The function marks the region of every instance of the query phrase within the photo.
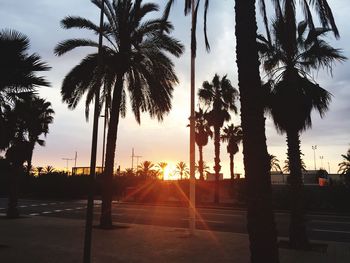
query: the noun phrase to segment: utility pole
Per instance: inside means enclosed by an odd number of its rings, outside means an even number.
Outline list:
[[[190,102],[190,160],[190,174],[189,209],[189,233],[191,236],[194,235],[195,227],[195,168],[195,53],[194,46],[192,42],[193,40],[192,35],[194,31],[195,19],[195,1],[191,0],[192,17],[191,18],[191,88],[190,95],[191,93]]]
[[[77,167],[77,151],[75,151],[75,156],[74,161],[75,159],[74,166],[75,167]]]
[[[138,164],[139,158],[143,158],[141,157],[143,156],[135,155],[134,150],[134,148],[132,148],[132,157],[131,155],[132,161],[132,166],[131,168],[133,172],[133,168],[134,158],[136,158],[136,174],[138,170]]]
[[[69,161],[71,160],[75,160],[72,158],[63,158],[61,159],[66,161],[66,169],[69,174]]]
[[[328,161],[328,172],[330,175],[330,163]]]
[[[314,169],[316,172],[316,153],[317,145],[313,145],[312,148],[314,152]]]
[[[91,252],[92,230],[93,213],[94,199],[94,192],[96,163],[97,151],[98,129],[99,114],[100,92],[100,87],[96,86],[94,106],[94,117],[93,121],[92,142],[91,148],[90,171],[90,178],[89,191],[87,203],[86,218],[85,229],[84,244],[83,263],[91,263]],[[101,0],[100,19],[100,27],[98,47],[98,57],[97,72],[98,78],[102,73],[102,55],[101,57],[102,49],[102,40],[103,42],[102,33],[103,22],[104,16],[104,12],[105,0]]]

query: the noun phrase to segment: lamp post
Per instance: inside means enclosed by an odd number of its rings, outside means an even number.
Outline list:
[[[316,152],[315,154],[317,147],[317,145],[313,145],[312,148],[314,152],[314,169],[316,172]]]
[[[321,165],[320,169],[323,169],[323,162],[324,156],[321,156],[319,157],[321,161]]]
[[[192,15],[191,20],[191,81],[190,116],[190,181],[189,215],[189,234],[193,236],[195,229],[195,107],[194,109],[195,101],[195,53],[194,46],[192,42],[192,35],[194,30],[195,20],[195,1],[193,0],[191,2]]]
[[[99,105],[100,87],[96,87],[95,95],[94,116],[93,122],[92,143],[91,149],[90,170],[90,179],[88,199],[87,203],[86,218],[85,229],[84,244],[83,263],[91,263],[91,251],[92,229],[93,214],[94,192],[94,186],[96,165],[97,147],[98,131],[99,109]],[[98,53],[98,63],[97,67],[98,73],[96,74],[101,74],[102,66],[102,58],[101,54],[102,50],[102,30],[101,30],[99,34]],[[104,10],[105,0],[102,0],[101,4],[100,17],[100,28],[102,29],[103,23],[104,14]]]

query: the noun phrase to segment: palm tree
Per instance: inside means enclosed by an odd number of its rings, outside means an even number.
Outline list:
[[[150,177],[154,176],[155,172],[154,167],[155,169],[155,165],[151,162],[149,161],[145,161],[138,165],[137,169],[137,173],[142,176],[146,177]]]
[[[28,176],[32,166],[32,159],[34,148],[36,143],[41,146],[45,146],[45,141],[39,138],[41,134],[47,135],[49,131],[49,126],[53,121],[53,116],[54,112],[51,107],[51,103],[35,96],[30,95],[24,97],[24,99],[17,102],[16,106],[22,119],[25,123],[28,135],[28,141],[31,148],[31,152],[28,160],[27,171]]]
[[[47,165],[44,169],[44,173],[46,174],[50,174],[54,172],[55,172],[55,168],[53,166],[49,165]]]
[[[339,168],[338,173],[346,175],[350,175],[350,150],[349,148],[346,154],[342,154],[343,160],[342,162],[338,164]]]
[[[258,36],[262,63],[270,79],[265,87],[271,91],[267,100],[268,107],[278,131],[287,135],[288,155],[291,173],[291,193],[293,200],[291,210],[290,233],[290,243],[291,247],[299,249],[307,248],[309,244],[306,234],[305,220],[303,214],[302,176],[301,169],[300,146],[299,133],[311,127],[311,110],[316,109],[322,118],[328,109],[331,98],[331,95],[314,81],[309,79],[308,75],[312,69],[317,69],[321,67],[325,67],[332,70],[333,61],[341,61],[345,60],[339,49],[334,49],[320,38],[327,33],[330,29],[322,28],[311,28],[307,31],[307,21],[300,22],[297,26],[293,27],[296,31],[290,31],[289,9],[285,9],[283,14],[276,18],[272,25],[272,31],[271,42],[262,36]]]
[[[270,160],[270,167],[271,171],[278,171],[282,172],[282,170],[280,166],[279,161],[275,155],[269,154]]]
[[[229,121],[231,117],[229,112],[232,111],[237,114],[236,99],[238,95],[238,91],[232,86],[230,81],[226,75],[220,79],[220,78],[216,73],[211,83],[207,81],[203,82],[202,88],[199,89],[198,93],[200,101],[205,105],[209,107],[210,111],[205,114],[205,118],[208,122],[208,126],[213,126],[214,131],[215,163],[214,169],[215,173],[215,191],[214,202],[217,203],[219,202],[219,176],[221,167],[220,164],[220,131],[225,121]]]
[[[234,126],[234,124],[233,124],[226,126],[223,130],[223,134],[221,137],[222,141],[228,143],[227,148],[227,153],[229,153],[230,159],[230,172],[231,180],[234,180],[234,156],[239,150],[238,144],[242,141],[243,137],[241,126]]]
[[[47,71],[51,68],[46,63],[42,61],[40,56],[36,53],[28,54],[28,50],[30,46],[28,37],[15,30],[5,29],[0,31],[0,58],[1,56],[0,65],[1,70],[0,81],[0,115],[4,106],[11,104],[16,100],[18,95],[24,92],[30,92],[35,91],[37,87],[46,86],[50,86],[49,82],[45,80],[45,78],[41,76],[37,76],[37,72]]]
[[[199,178],[202,180],[206,179],[207,176],[204,176],[204,174],[206,174],[210,171],[210,167],[207,165],[205,161],[203,161],[201,169],[202,169],[203,174],[203,179]],[[199,173],[199,162],[198,162],[195,168],[196,168],[196,169]]]
[[[290,166],[289,161],[288,159],[284,161],[283,172],[284,173],[290,173]],[[301,159],[301,170],[305,172],[306,170],[307,172],[305,161],[304,163],[303,159]]]
[[[183,178],[188,178],[189,174],[189,170],[187,166],[184,162],[181,161],[177,163],[175,172],[180,175],[180,180],[184,179],[182,178],[185,177]]]
[[[158,6],[152,3],[142,4],[141,0],[133,2],[129,0],[118,0],[114,1],[105,1],[104,15],[108,18],[102,29],[89,20],[79,17],[67,17],[60,22],[66,28],[85,28],[97,33],[102,30],[102,34],[107,43],[102,48],[103,69],[97,73],[96,69],[98,57],[96,53],[88,55],[65,77],[61,91],[63,99],[70,108],[75,108],[84,93],[87,93],[87,106],[91,101],[96,90],[104,82],[104,95],[110,94],[111,102],[107,139],[105,166],[105,172],[103,176],[103,188],[100,226],[104,228],[112,227],[111,209],[112,195],[112,179],[119,118],[120,114],[124,118],[126,107],[126,90],[128,90],[131,103],[131,107],[137,122],[140,123],[140,116],[142,112],[149,112],[150,116],[162,120],[165,114],[170,111],[173,87],[178,81],[174,71],[174,65],[167,55],[169,54],[179,57],[183,52],[183,46],[168,34],[173,30],[171,23],[158,19],[143,21],[146,15],[158,10]],[[54,50],[57,55],[62,55],[75,48],[84,46],[97,47],[97,43],[88,39],[70,39],[59,43]],[[91,0],[97,7],[101,7],[101,0]]]
[[[198,169],[200,175],[199,178],[200,180],[204,180],[204,170],[203,151],[203,147],[207,145],[208,141],[208,138],[213,136],[213,134],[207,121],[205,117],[207,113],[203,111],[200,107],[198,113],[196,110],[195,115],[195,141],[198,147],[199,152]]]
[[[263,262],[279,263],[276,228],[272,208],[270,166],[266,143],[263,99],[261,95],[261,82],[259,72],[259,62],[257,45],[256,41],[257,29],[255,7],[256,0],[235,0],[235,15],[236,25],[235,29],[236,41],[236,58],[238,70],[238,78],[241,106],[241,124],[243,132],[243,147],[245,174],[247,185],[247,194],[249,197],[247,200],[247,225],[250,241],[251,263]]]
[[[168,164],[165,162],[160,162],[157,164],[157,168],[158,168],[163,180],[164,180],[164,176],[165,168],[166,168]]]

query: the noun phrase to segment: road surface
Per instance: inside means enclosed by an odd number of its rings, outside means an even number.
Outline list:
[[[112,214],[114,222],[166,226],[184,228],[188,227],[188,208],[179,207],[127,204],[114,202],[113,207]],[[37,216],[56,217],[79,219],[84,219],[86,212],[86,200],[67,201],[31,200],[24,199],[19,201],[19,209],[22,216],[28,216],[33,217]],[[308,234],[310,239],[319,240],[345,242],[350,243],[350,216],[315,214],[307,214],[307,220]],[[198,229],[204,229],[216,231],[220,231],[240,233],[247,233],[246,226],[246,211],[224,209],[198,208],[197,219],[196,224]],[[279,237],[287,237],[288,233],[289,217],[288,213],[274,213]],[[0,215],[5,215],[7,199],[0,197]],[[97,221],[99,217],[101,202],[96,199],[94,210],[94,216]]]

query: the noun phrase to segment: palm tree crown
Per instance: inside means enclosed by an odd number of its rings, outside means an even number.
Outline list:
[[[338,164],[339,168],[338,173],[345,174],[349,175],[350,173],[350,149],[349,149],[346,154],[340,155],[343,157],[343,161],[342,162]]]
[[[175,172],[180,175],[180,179],[182,180],[183,178],[187,178],[189,175],[189,170],[185,162],[181,161],[176,164],[176,170]]]

